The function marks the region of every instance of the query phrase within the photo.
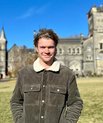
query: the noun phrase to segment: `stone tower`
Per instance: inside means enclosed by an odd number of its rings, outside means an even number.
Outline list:
[[[92,41],[93,45],[93,55],[94,73],[97,73],[95,74],[100,75],[100,73],[103,73],[103,6],[98,7],[94,6],[95,7],[92,7],[88,14],[89,31],[89,36],[92,37],[93,37],[93,43]]]
[[[4,30],[4,28],[2,28],[0,35],[0,78],[5,78],[7,74],[7,42]]]

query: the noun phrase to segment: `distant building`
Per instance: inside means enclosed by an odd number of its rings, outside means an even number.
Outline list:
[[[103,6],[97,7],[95,6],[91,8],[87,15],[88,15],[88,22],[89,32],[87,37],[85,37],[81,34],[78,36],[71,37],[65,38],[60,38],[59,43],[57,47],[57,54],[56,56],[62,64],[64,64],[74,71],[78,77],[80,75],[86,76],[89,75],[103,75]],[[7,75],[7,71],[12,73],[13,72],[29,63],[31,63],[34,61],[31,59],[35,59],[34,49],[29,49],[24,46],[23,47],[19,47],[16,45],[12,45],[14,46],[10,48],[8,52],[8,58],[7,55],[7,41],[5,36],[4,29],[2,29],[0,36],[0,74],[3,78]]]
[[[4,28],[2,28],[0,35],[0,78],[5,78],[5,77],[7,74],[7,42],[4,30]]]
[[[88,18],[89,32],[88,39],[84,41],[83,48],[84,46],[83,51],[84,68],[84,72],[88,72],[88,71],[93,73],[97,75],[101,75],[102,74],[103,76],[103,6],[98,7],[94,6],[95,7],[92,7],[88,13]]]
[[[21,47],[16,45],[15,43],[8,51],[8,72],[12,77],[16,76],[18,70],[23,67],[29,64],[33,63],[34,59],[35,59],[35,56],[34,49],[29,49],[25,46],[21,46]]]
[[[74,37],[70,38],[60,39],[59,44],[57,50],[57,58],[64,64],[65,64],[71,68],[76,74],[83,75],[95,75],[93,74],[99,75],[103,75],[103,6],[98,7],[94,6],[95,7],[92,7],[88,13],[88,20],[89,32],[88,36],[84,38],[82,35],[78,36],[79,37]]]
[[[63,64],[64,64],[74,71],[77,75],[82,75],[83,69],[83,45],[82,41],[87,39],[81,36],[83,35],[81,35],[79,36],[68,38],[61,39],[60,38],[59,43],[57,47],[57,59],[59,59],[59,61]]]

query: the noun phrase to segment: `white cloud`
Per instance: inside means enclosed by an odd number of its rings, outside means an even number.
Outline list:
[[[25,13],[18,17],[16,18],[20,19],[24,19],[30,17],[34,14],[34,8],[29,8]]]
[[[36,9],[35,14],[41,14],[45,12],[49,6],[49,4],[46,4]]]
[[[30,17],[34,15],[39,15],[44,13],[47,9],[49,5],[50,4],[46,4],[42,6],[37,8],[35,7],[36,8],[32,7],[30,8],[24,13],[18,17],[16,18],[21,19],[25,19]]]

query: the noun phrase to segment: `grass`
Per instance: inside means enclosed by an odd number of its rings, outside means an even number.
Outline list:
[[[0,123],[13,123],[12,117],[10,109],[10,104],[9,104],[13,89],[15,84],[15,80],[11,81],[5,82],[0,82]]]
[[[82,112],[81,116],[78,123],[103,123],[103,98],[102,99],[103,93],[103,78],[81,78],[83,79],[78,79],[78,84],[82,99],[83,99],[84,104],[84,108]]]
[[[82,113],[79,119],[78,123],[103,123],[103,96],[102,98],[103,94],[103,78],[78,78],[77,80],[80,93],[84,103],[84,109],[83,107]],[[9,103],[12,93],[15,83],[15,80],[11,80],[13,81],[4,82],[0,82],[0,123],[13,123],[10,109],[10,105]]]

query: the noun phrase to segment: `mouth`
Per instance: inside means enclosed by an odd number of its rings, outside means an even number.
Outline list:
[[[50,58],[52,56],[43,56],[46,58]]]
[[[45,58],[50,58],[52,56],[50,55],[44,55]]]

